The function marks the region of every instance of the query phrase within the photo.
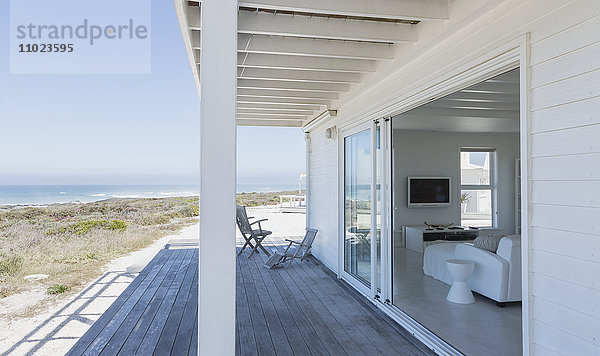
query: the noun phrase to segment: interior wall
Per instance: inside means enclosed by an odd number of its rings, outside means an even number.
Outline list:
[[[394,130],[392,139],[394,160],[393,190],[394,194],[393,209],[395,219],[394,234],[397,244],[401,243],[402,231],[402,226],[414,226],[423,225],[424,221],[437,224],[453,223],[460,226],[460,205],[459,201],[460,189],[460,148],[465,146],[474,147],[492,147],[497,149],[496,161],[497,191],[497,227],[502,228],[504,234],[513,234],[515,222],[515,159],[519,157],[519,134],[494,134],[411,132]],[[407,180],[409,176],[430,176],[451,177],[452,205],[448,207],[428,208],[409,208],[407,203],[408,195]],[[402,117],[397,117],[392,120],[398,120]]]

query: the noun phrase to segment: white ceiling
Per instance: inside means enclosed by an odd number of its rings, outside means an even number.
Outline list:
[[[397,116],[392,119],[393,130],[414,131],[449,132],[480,133],[514,133],[519,132],[519,70],[515,69],[432,102]]]
[[[238,125],[294,126],[301,127],[328,109],[337,109],[331,106],[350,92],[366,78],[376,72],[380,64],[393,59],[399,46],[412,46],[417,40],[421,23],[435,21],[442,22],[448,19],[449,7],[447,0],[239,0],[238,25]],[[201,1],[176,0],[176,4],[181,10],[179,18],[190,57],[197,66],[193,71],[199,74],[201,43]]]

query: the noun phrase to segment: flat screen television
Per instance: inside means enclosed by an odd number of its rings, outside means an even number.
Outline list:
[[[445,207],[451,205],[451,181],[450,177],[408,177],[408,207]]]

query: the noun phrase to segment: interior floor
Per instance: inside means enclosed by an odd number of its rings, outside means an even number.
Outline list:
[[[399,308],[439,337],[467,355],[522,355],[521,334],[521,302],[509,303],[503,308],[496,306],[495,301],[475,293],[475,303],[465,305],[448,302],[446,299],[450,286],[423,273],[423,255],[419,253],[397,246],[394,250],[393,304]]]

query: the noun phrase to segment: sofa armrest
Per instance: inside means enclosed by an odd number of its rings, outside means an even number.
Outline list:
[[[497,255],[508,261],[509,265],[508,284],[508,295],[507,297],[508,301],[520,301],[522,298],[522,292],[521,283],[522,279],[521,274],[521,235],[512,235],[501,238],[497,252]]]
[[[507,299],[509,262],[489,251],[475,247],[471,244],[458,244],[455,250],[455,258],[469,260],[473,261],[475,265],[473,273],[468,281],[470,287],[474,291],[497,301],[506,303]]]

